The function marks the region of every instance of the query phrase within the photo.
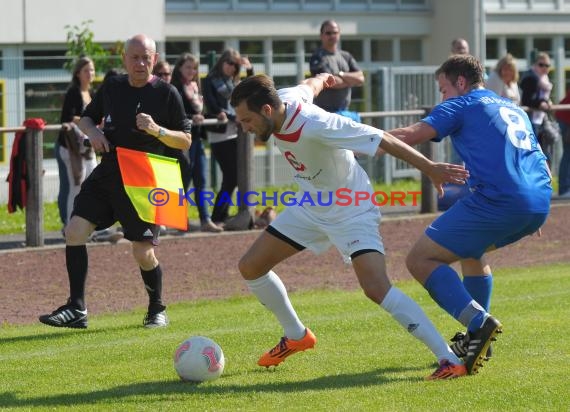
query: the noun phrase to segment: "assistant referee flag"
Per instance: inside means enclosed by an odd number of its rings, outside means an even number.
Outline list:
[[[183,187],[178,160],[164,156],[118,147],[117,151],[120,170],[125,190],[140,218],[147,222],[179,229],[186,231],[188,226],[186,200],[180,199],[179,190]]]

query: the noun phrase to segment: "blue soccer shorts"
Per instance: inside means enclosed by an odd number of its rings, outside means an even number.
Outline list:
[[[533,234],[543,225],[549,213],[515,213],[511,211],[502,211],[496,207],[487,204],[476,195],[471,195],[459,200],[449,209],[428,226],[424,233],[432,240],[462,258],[472,258],[479,259],[490,247],[500,248],[515,242],[526,236]]]

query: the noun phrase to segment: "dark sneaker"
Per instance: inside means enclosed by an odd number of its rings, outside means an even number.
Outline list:
[[[439,362],[439,365],[435,372],[425,378],[427,380],[441,380],[452,379],[467,375],[467,370],[464,364],[454,364],[447,360],[448,359],[444,359]]]
[[[70,305],[66,304],[58,308],[50,314],[43,315],[39,316],[39,321],[47,325],[57,327],[80,328],[87,328],[87,310],[81,311]]]
[[[156,328],[165,327],[168,325],[169,321],[167,316],[165,310],[155,313],[152,314],[148,311],[143,322],[143,326],[146,328]]]
[[[469,374],[476,374],[483,365],[483,361],[491,342],[496,340],[498,334],[502,332],[502,325],[498,320],[491,316],[488,316],[480,329],[474,332],[470,332],[466,334],[467,346],[467,354],[464,359],[467,370]]]
[[[468,348],[468,342],[466,338],[466,334],[462,332],[457,332],[451,339],[452,344],[449,345],[451,349],[456,356],[460,358],[464,358],[467,356]],[[488,361],[492,356],[492,345],[490,345],[483,360]]]

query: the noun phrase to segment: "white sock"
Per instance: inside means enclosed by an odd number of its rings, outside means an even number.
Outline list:
[[[299,340],[305,336],[305,327],[299,319],[288,297],[286,289],[282,281],[273,271],[269,271],[266,275],[254,280],[245,280],[249,289],[258,299],[261,303],[275,315],[282,326],[284,330],[284,336],[294,340]]]
[[[462,362],[453,352],[417,303],[395,287],[391,287],[381,304],[381,307],[391,314],[394,319],[415,337],[424,343],[435,355],[439,361],[446,359],[455,364],[461,364]]]

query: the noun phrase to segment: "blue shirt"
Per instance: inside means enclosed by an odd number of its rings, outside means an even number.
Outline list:
[[[430,114],[421,120],[434,128],[438,134],[434,141],[440,141],[446,136],[450,136],[452,144],[465,163],[470,173],[469,185],[472,191],[483,196],[488,206],[510,213],[548,213],[552,190],[545,157],[539,145],[528,116],[519,106],[489,90],[483,89],[476,89],[465,95],[451,98],[436,106]]]

